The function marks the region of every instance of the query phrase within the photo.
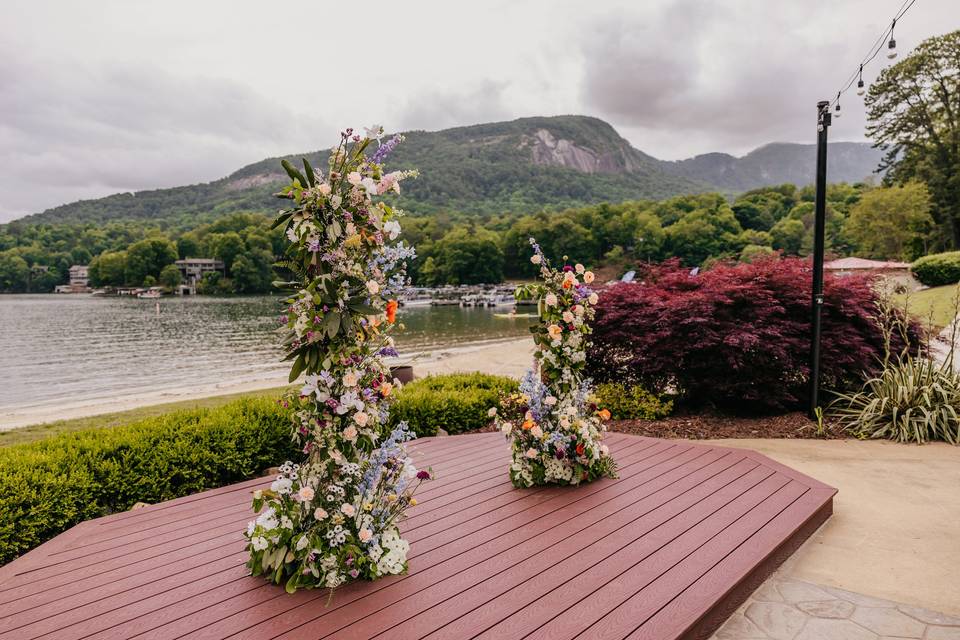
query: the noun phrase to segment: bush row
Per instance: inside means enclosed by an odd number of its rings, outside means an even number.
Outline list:
[[[930,255],[920,258],[912,264],[911,269],[914,275],[922,284],[933,287],[952,284],[960,281],[960,251],[950,252]]]
[[[604,383],[596,386],[594,393],[598,405],[609,410],[613,419],[659,420],[671,414],[673,407],[673,401],[653,394],[639,386],[626,385],[619,383]]]
[[[247,479],[293,455],[288,416],[273,399],[243,399],[218,408],[175,412],[122,426],[65,433],[48,439],[0,449],[0,515],[0,564],[5,563],[82,521],[128,509],[137,501],[158,502]]]
[[[477,373],[460,373],[426,377],[406,384],[391,406],[391,424],[405,421],[421,437],[437,435],[439,428],[452,435],[482,428],[489,423],[488,410],[497,405],[501,396],[515,391],[518,384],[514,378]]]

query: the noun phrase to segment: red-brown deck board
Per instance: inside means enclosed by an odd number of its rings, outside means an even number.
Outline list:
[[[291,594],[246,573],[242,531],[250,517],[250,492],[270,480],[253,480],[81,524],[0,569],[0,640],[183,639],[258,639],[381,638],[388,639],[544,638],[669,640],[707,637],[765,577],[831,514],[834,489],[755,452],[616,434],[607,436],[621,476],[574,488],[513,489],[507,478],[508,448],[499,433],[417,440],[412,447],[418,466],[432,466],[438,479],[424,486],[401,529],[411,544],[409,574],[339,587],[331,598],[325,589]]]

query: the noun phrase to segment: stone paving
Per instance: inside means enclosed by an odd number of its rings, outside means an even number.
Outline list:
[[[711,640],[900,640],[911,639],[934,640],[960,640],[960,618],[851,592],[801,581],[775,574],[755,591],[713,636]]]

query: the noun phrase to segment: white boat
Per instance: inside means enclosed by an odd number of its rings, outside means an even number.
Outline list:
[[[147,290],[137,293],[137,298],[144,299],[159,299],[162,295],[161,289],[156,288],[151,288]]]

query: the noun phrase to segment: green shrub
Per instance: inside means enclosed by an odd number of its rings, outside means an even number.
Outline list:
[[[888,362],[881,374],[866,381],[861,391],[851,394],[840,394],[831,406],[833,414],[844,428],[857,437],[865,439],[889,439],[897,441],[922,443],[933,440],[941,440],[954,444],[960,443],[960,374],[952,368],[952,357],[943,364],[938,364],[925,357],[906,354]]]
[[[634,385],[625,385],[618,383],[605,383],[596,386],[594,393],[598,405],[609,410],[613,419],[631,419],[656,420],[667,416],[673,411],[673,401],[664,399],[646,391],[643,387]]]
[[[295,454],[289,432],[289,417],[272,398],[242,399],[218,408],[176,412],[116,427],[71,432],[36,442],[0,448],[0,511],[0,565],[84,520],[128,509],[138,501],[155,503],[253,477],[263,470]]]
[[[922,284],[933,287],[951,284],[960,282],[960,251],[951,252],[929,255],[918,259],[912,264],[911,269],[914,275]]]
[[[405,420],[417,435],[423,437],[436,435],[438,429],[444,429],[449,435],[483,428],[491,421],[486,412],[498,404],[500,396],[516,391],[518,383],[513,378],[477,373],[431,376],[417,380],[404,386],[391,406],[391,425]]]

